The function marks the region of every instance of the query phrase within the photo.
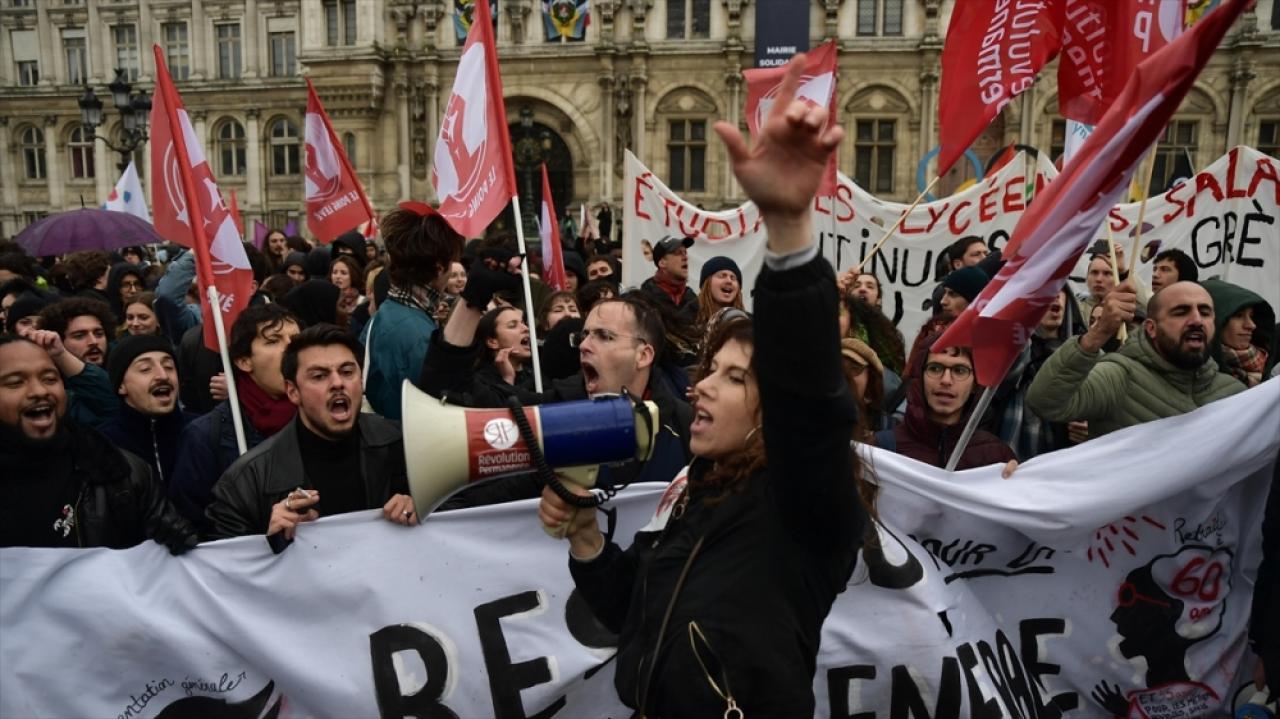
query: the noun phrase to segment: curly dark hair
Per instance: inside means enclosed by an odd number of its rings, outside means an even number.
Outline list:
[[[74,297],[61,300],[44,308],[39,314],[39,329],[55,331],[64,340],[67,327],[74,318],[91,314],[100,321],[104,330],[111,332],[115,326],[115,318],[109,306],[102,301],[84,297]]]
[[[442,216],[435,214],[421,215],[411,210],[395,209],[384,215],[380,223],[380,230],[389,258],[389,275],[393,284],[402,288],[428,285],[460,257],[465,239],[454,230]]]
[[[905,365],[905,349],[902,335],[887,316],[876,306],[855,295],[846,294],[841,299],[843,307],[850,314],[850,331],[848,336],[866,341],[879,357],[884,365],[896,373],[901,374]],[[865,331],[865,338],[861,336]]]
[[[97,282],[111,268],[111,261],[108,253],[96,251],[84,251],[69,254],[64,259],[62,263],[65,268],[67,280],[71,289],[75,291],[94,287]]]

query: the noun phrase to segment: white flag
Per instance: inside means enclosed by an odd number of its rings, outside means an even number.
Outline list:
[[[151,218],[148,210],[140,181],[134,164],[132,160],[123,173],[103,205],[101,209],[130,213],[151,223]]]

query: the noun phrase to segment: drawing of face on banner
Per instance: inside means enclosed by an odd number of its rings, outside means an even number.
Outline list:
[[[1187,545],[1174,554],[1158,555],[1149,562],[1129,572],[1117,590],[1114,609],[1110,616],[1120,641],[1113,643],[1115,650],[1136,667],[1145,669],[1145,688],[1126,692],[1102,682],[1094,689],[1094,700],[1116,716],[1130,716],[1135,709],[1151,719],[1207,715],[1220,698],[1214,690],[1205,684],[1191,680],[1188,668],[1189,654],[1216,634],[1222,625],[1229,593],[1232,568],[1232,551],[1224,548],[1215,549],[1201,545]]]

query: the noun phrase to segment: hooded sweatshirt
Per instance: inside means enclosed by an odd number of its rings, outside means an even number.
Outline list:
[[[118,324],[123,323],[125,312],[125,308],[120,297],[120,287],[125,277],[131,275],[135,276],[145,287],[145,278],[143,270],[137,266],[126,262],[120,262],[113,266],[109,275],[106,293],[110,306]]]
[[[1247,307],[1253,307],[1252,319],[1255,325],[1250,344],[1268,355],[1260,374],[1263,379],[1268,377],[1277,360],[1274,345],[1276,333],[1276,318],[1274,310],[1262,297],[1248,289],[1217,279],[1208,279],[1201,283],[1213,299],[1215,311],[1215,336],[1212,346],[1212,357],[1218,364],[1219,370],[1240,379],[1238,368],[1226,356],[1231,351],[1222,345],[1221,340],[1225,326],[1231,317]]]

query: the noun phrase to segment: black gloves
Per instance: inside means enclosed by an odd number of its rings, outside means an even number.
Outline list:
[[[502,248],[493,248],[483,251],[471,267],[461,297],[468,306],[482,312],[486,310],[494,294],[504,291],[515,290],[521,287],[520,275],[510,272],[510,260],[518,256],[509,250]]]

